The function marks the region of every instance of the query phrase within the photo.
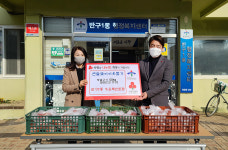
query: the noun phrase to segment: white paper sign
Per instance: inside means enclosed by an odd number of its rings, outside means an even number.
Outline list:
[[[94,48],[94,61],[103,61],[103,48]]]
[[[85,88],[85,100],[102,100],[113,99],[111,100],[120,99],[132,99],[136,97],[137,96],[141,95],[141,81],[140,77],[139,64],[137,63],[87,63],[86,66],[86,79],[88,80],[88,84]]]

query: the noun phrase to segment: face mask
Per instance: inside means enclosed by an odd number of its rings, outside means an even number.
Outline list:
[[[151,48],[149,49],[150,55],[154,58],[156,58],[161,55],[161,49],[157,48]]]
[[[78,57],[74,57],[74,62],[75,60],[76,64],[80,65],[84,63],[85,61],[85,57],[83,56],[76,56]]]

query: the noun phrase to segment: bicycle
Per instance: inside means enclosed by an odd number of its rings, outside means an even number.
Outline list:
[[[218,109],[218,106],[220,102],[220,98],[221,96],[224,101],[223,102],[227,104],[228,107],[228,102],[224,97],[222,94],[228,94],[225,90],[228,85],[228,84],[227,84],[222,81],[216,79],[218,78],[214,78],[214,80],[212,81],[214,88],[213,90],[216,92],[218,92],[210,98],[206,106],[205,113],[206,116],[209,117],[213,115]]]
[[[168,99],[170,99],[168,100],[174,102],[175,106],[176,104],[176,90],[175,81],[172,81],[168,90],[169,95]]]

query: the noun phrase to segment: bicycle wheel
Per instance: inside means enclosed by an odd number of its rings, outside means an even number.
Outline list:
[[[220,96],[219,95],[215,95],[211,97],[206,106],[205,113],[206,116],[209,117],[211,116],[217,111],[219,103],[220,103]]]

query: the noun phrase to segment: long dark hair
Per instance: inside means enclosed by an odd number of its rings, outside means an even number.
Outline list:
[[[85,66],[87,58],[87,53],[85,49],[83,47],[79,46],[74,46],[71,51],[71,63],[69,67],[68,68],[72,71],[76,69],[76,62],[74,60],[74,55],[77,50],[78,50],[82,51],[85,57],[85,62],[82,64]]]

